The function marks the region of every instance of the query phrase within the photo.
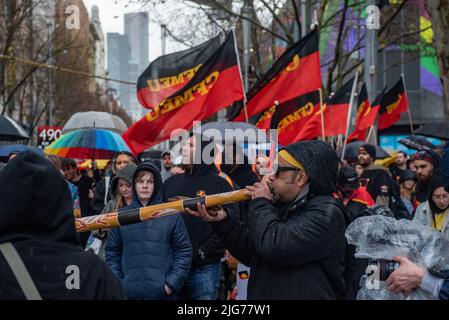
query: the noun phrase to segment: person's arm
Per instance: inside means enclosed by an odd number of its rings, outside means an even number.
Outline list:
[[[199,260],[199,261],[207,259],[209,257],[222,257],[226,248],[225,249],[225,244],[220,236],[214,231],[204,243],[199,246],[198,252],[194,252],[194,258],[193,256],[194,261]],[[227,216],[231,216],[234,218],[238,218],[238,207],[235,203],[230,205],[223,206],[223,210],[225,210]]]
[[[171,243],[173,255],[173,262],[166,275],[166,283],[170,289],[178,293],[181,289],[188,276],[191,265],[192,257],[192,248],[188,233],[185,224],[181,215],[177,215],[174,222]]]
[[[105,260],[107,264],[115,275],[121,280],[123,280],[124,276],[122,268],[122,264],[123,246],[119,228],[115,228],[108,231],[108,236],[106,241],[105,252]]]
[[[445,279],[443,283],[440,291],[439,292],[439,299],[442,300],[449,300],[449,279]]]
[[[424,268],[417,265],[405,257],[397,256],[392,259],[400,263],[400,267],[390,275],[386,282],[389,287],[390,291],[397,293],[402,292],[408,295],[415,289],[419,287],[424,290],[432,294],[434,297],[439,298],[443,285],[446,280],[432,275]]]
[[[209,222],[216,234],[223,242],[226,248],[231,254],[231,255],[250,268],[251,260],[254,254],[254,246],[250,238],[249,231],[246,226],[246,225],[239,221],[237,217],[228,214],[223,210],[218,210],[208,209],[203,205],[197,205],[197,212],[186,208],[186,212],[192,215],[202,218],[205,222]]]
[[[424,290],[432,294],[434,297],[439,298],[441,290],[445,281],[444,279],[436,277],[437,276],[432,275],[428,272],[426,271],[425,275],[422,280],[420,287]]]
[[[315,206],[311,206],[297,218],[282,222],[272,202],[267,199],[259,198],[252,201],[250,205],[249,225],[251,237],[255,247],[255,251],[265,260],[275,265],[290,266],[296,266],[320,260],[330,255],[334,247],[337,230],[340,227],[343,235],[345,226],[343,215],[339,221],[335,216],[342,213],[336,212],[337,207],[331,205],[327,206],[328,210],[324,210]]]

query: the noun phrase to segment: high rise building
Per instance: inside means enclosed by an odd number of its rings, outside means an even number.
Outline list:
[[[129,79],[129,72],[130,50],[128,38],[126,35],[122,35],[118,33],[107,33],[107,61],[108,77],[114,79],[128,81]],[[111,81],[108,81],[108,89],[113,89],[117,94],[118,99],[126,109],[130,106],[129,100],[134,88],[129,85]]]
[[[138,65],[138,70],[139,74],[143,72],[147,67],[149,63],[149,20],[147,12],[138,12],[136,13],[128,13],[124,15],[124,19],[125,35],[127,35],[129,40],[131,51],[131,57]]]

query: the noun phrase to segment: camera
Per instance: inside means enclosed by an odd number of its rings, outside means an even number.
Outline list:
[[[380,259],[382,260],[371,260],[368,265],[375,266],[376,266],[378,271],[379,277],[379,281],[386,281],[390,274],[400,267],[400,263],[392,260],[384,260]]]

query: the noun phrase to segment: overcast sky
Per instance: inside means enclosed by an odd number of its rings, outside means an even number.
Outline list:
[[[106,33],[111,32],[117,32],[123,34],[124,32],[124,13],[137,12],[142,10],[142,5],[130,5],[125,7],[127,1],[121,0],[83,0],[86,7],[90,15],[92,5],[97,5],[99,9],[102,28],[106,38]],[[151,62],[153,60],[161,54],[160,30],[159,26],[156,24],[150,23],[149,28],[149,58]],[[105,37],[105,39],[105,49],[107,46]]]

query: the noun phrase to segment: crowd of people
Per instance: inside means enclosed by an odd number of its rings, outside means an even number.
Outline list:
[[[279,150],[276,171],[269,175],[260,174],[270,163],[269,157],[261,153],[253,166],[234,143],[234,153],[218,156],[217,149],[206,149],[209,139],[192,135],[182,149],[182,164],[174,165],[171,151],[163,152],[160,159],[140,162],[132,153],[120,152],[113,157],[105,175],[94,169],[90,175],[80,171],[75,160],[39,155],[30,151],[10,155],[8,163],[0,170],[0,183],[4,186],[0,191],[0,299],[109,299],[208,300],[240,298],[267,300],[274,299],[355,299],[369,261],[354,258],[354,248],[347,245],[345,234],[347,226],[355,220],[368,215],[376,215],[387,210],[397,219],[407,219],[428,226],[441,233],[449,242],[449,154],[423,149],[410,156],[404,152],[398,152],[391,166],[376,165],[376,146],[364,143],[358,151],[358,158],[340,161],[331,145],[318,141],[303,141],[286,146]],[[251,200],[212,208],[199,204],[195,210],[110,229],[76,234],[74,218],[118,211],[125,216],[127,211],[174,200],[226,192],[243,188]],[[414,288],[421,287],[440,299],[449,299],[449,279],[415,264],[406,257],[395,257],[401,266],[388,277],[387,284],[393,292],[410,293]],[[246,293],[235,291],[239,278],[233,261],[248,268],[249,278]],[[67,265],[79,267],[79,291],[67,288]],[[206,150],[222,162],[209,163],[196,157]],[[18,261],[24,266],[21,272],[12,267]]]

